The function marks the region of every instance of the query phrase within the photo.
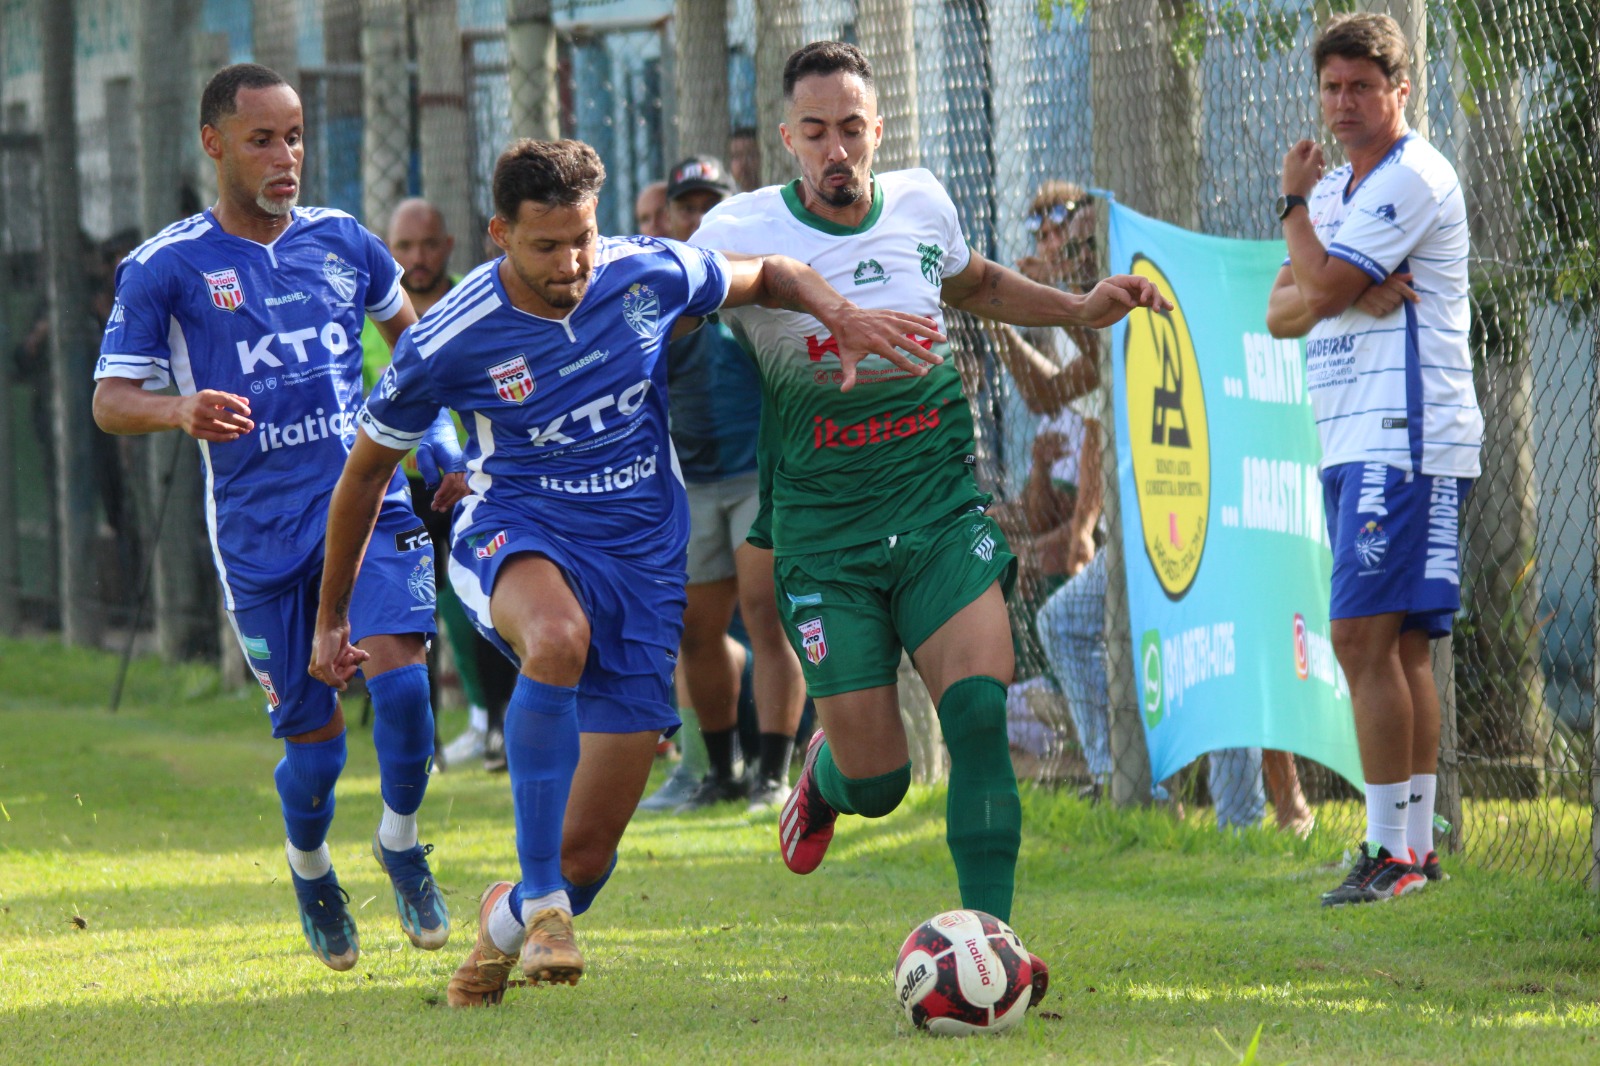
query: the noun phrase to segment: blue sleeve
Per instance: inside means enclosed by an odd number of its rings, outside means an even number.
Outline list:
[[[687,282],[687,305],[683,313],[688,316],[701,317],[711,314],[720,308],[726,299],[731,282],[731,269],[727,260],[719,251],[691,246],[677,241],[662,239],[660,243],[678,260],[684,271]]]
[[[115,300],[108,318],[94,375],[96,379],[118,377],[141,381],[147,389],[162,389],[171,383],[169,337],[172,310],[165,280],[149,267],[130,258],[123,261],[116,270]]]
[[[368,289],[364,305],[368,316],[377,322],[385,321],[398,312],[405,298],[400,283],[402,271],[382,240],[358,224],[356,229],[365,251],[365,263],[369,278]]]
[[[442,407],[427,371],[427,365],[415,348],[409,328],[402,336],[394,351],[393,360],[368,396],[357,422],[372,440],[386,447],[407,451],[416,447],[430,431]]]

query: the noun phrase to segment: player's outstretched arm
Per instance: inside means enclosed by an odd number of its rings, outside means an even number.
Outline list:
[[[368,654],[350,645],[349,606],[359,567],[395,468],[406,453],[380,445],[358,429],[354,443],[329,504],[322,584],[309,673],[341,692]]]
[[[974,253],[965,269],[945,279],[941,294],[947,304],[981,317],[1020,326],[1079,326],[1095,330],[1114,324],[1138,306],[1161,312],[1170,311],[1172,306],[1147,278],[1122,274],[1102,280],[1087,294],[1068,293],[1039,283]]]
[[[248,400],[241,396],[216,390],[205,389],[191,395],[175,396],[146,391],[139,381],[123,378],[103,378],[97,384],[93,400],[93,415],[98,426],[107,433],[133,435],[178,429],[199,440],[215,443],[231,442],[254,429]]]
[[[863,309],[842,296],[812,268],[782,255],[749,257],[725,252],[730,265],[730,287],[724,306],[759,305],[811,314],[829,331],[838,346],[843,372],[841,392],[854,387],[857,365],[869,355],[877,354],[909,373],[921,375],[943,358],[929,351],[927,346],[947,340],[932,319],[899,311]]]

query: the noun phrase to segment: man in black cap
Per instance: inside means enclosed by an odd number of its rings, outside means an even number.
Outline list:
[[[673,342],[669,349],[670,431],[688,493],[691,517],[685,621],[679,663],[706,748],[709,767],[702,780],[674,780],[643,803],[646,808],[691,810],[725,801],[745,800],[752,811],[776,809],[787,796],[789,763],[804,702],[804,685],[798,661],[783,632],[775,601],[771,554],[744,540],[758,509],[757,443],[761,403],[760,381],[753,363],[727,329],[713,317],[699,331]],[[698,229],[703,215],[736,191],[722,162],[710,157],[690,157],[672,169],[668,182],[667,228],[669,237],[686,241]],[[737,708],[745,649],[727,633],[736,604],[750,638],[757,713],[761,729],[759,758],[747,780],[738,773]]]

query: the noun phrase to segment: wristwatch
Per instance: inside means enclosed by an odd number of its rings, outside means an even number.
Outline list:
[[[1280,221],[1286,219],[1295,206],[1308,206],[1308,200],[1302,196],[1289,194],[1291,195],[1280,195],[1275,202],[1274,211],[1276,216]]]

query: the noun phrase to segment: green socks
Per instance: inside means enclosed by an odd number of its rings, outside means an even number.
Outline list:
[[[871,818],[883,817],[893,811],[903,799],[910,784],[910,762],[895,770],[873,777],[854,779],[842,775],[833,758],[831,749],[825,741],[814,766],[814,774],[823,798],[841,814],[855,814]]]
[[[947,801],[947,841],[955,864],[963,907],[986,912],[1009,924],[1015,883],[1015,870],[1021,837],[1021,811],[1016,779],[1010,759],[1006,726],[1005,687],[996,679],[981,675],[964,678],[949,687],[938,705],[938,714],[951,761]]]

